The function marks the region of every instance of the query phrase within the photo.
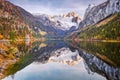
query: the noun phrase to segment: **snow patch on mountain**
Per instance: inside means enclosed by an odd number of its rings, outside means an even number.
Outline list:
[[[63,30],[71,30],[69,29],[73,26],[75,26],[77,30],[78,27],[78,24],[74,22],[70,21],[72,20],[72,17],[68,17],[62,18],[64,17],[60,17],[54,16],[56,17],[52,17],[51,21],[55,23],[55,26],[53,27]]]
[[[69,30],[74,26],[76,30],[78,27],[78,25],[81,20],[80,16],[74,13],[75,12],[69,12],[71,13],[60,15],[56,15],[52,16],[44,14],[35,15],[38,20],[45,26],[50,26],[56,29],[59,29],[64,31],[68,31]]]

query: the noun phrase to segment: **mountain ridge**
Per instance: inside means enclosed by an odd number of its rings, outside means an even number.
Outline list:
[[[120,12],[120,7],[119,9],[120,5],[120,1],[118,0],[107,0],[107,1],[96,6],[89,5],[87,9],[86,8],[86,12],[85,12],[83,21],[81,21],[81,23],[79,25],[79,29],[83,27],[90,26],[88,25],[93,25],[97,23],[107,17],[118,12]]]
[[[3,38],[5,39],[18,38],[16,39],[21,38],[25,38],[25,36],[30,34],[33,35],[37,33],[37,34],[42,35],[38,33],[42,30],[39,28],[40,24],[38,24],[36,18],[30,13],[20,7],[15,5],[8,1],[4,0],[0,0],[0,35],[2,36],[1,39]]]
[[[70,38],[82,41],[102,41],[100,40],[105,41],[115,42],[114,41],[118,42],[120,40],[119,36],[120,38],[120,27],[119,29],[120,17],[119,19],[120,15],[120,0],[107,0],[107,1],[96,6],[92,6],[91,8],[89,4],[89,6],[86,10],[86,12],[84,16],[84,19],[80,22],[79,27],[79,29],[71,34],[72,35],[67,36]]]

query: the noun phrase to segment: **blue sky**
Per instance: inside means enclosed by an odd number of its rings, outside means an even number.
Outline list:
[[[74,11],[78,13],[82,16],[83,16],[83,15],[85,11],[85,10],[89,4],[93,4],[97,5],[107,0],[8,0],[13,3],[14,3],[14,4],[19,6],[23,8],[29,12],[32,13],[37,13],[48,14],[52,15],[57,14],[68,13],[66,12]]]

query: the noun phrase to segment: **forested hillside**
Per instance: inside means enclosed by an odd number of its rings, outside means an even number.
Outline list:
[[[8,1],[4,0],[0,0],[0,39],[8,39],[12,40],[19,39],[23,39],[28,35],[29,37],[34,36],[34,37],[38,36],[36,37],[42,37],[40,36],[46,34],[45,32],[41,31],[40,27],[39,29],[40,24],[38,23],[37,23],[36,19],[33,15],[21,8],[17,6],[16,6]]]
[[[93,40],[91,39],[96,40],[120,40],[120,13],[117,14],[113,15],[111,15],[111,16],[107,18],[95,25],[88,27],[85,29],[86,28],[82,29],[79,33],[76,34],[80,36],[77,37],[80,39],[86,39]]]

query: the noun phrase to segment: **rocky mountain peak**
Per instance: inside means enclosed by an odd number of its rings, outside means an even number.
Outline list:
[[[80,23],[80,28],[91,25],[93,25],[104,19],[109,16],[115,13],[116,13],[120,12],[120,0],[107,0],[107,1],[103,3],[96,6],[91,6],[90,4],[86,10],[83,21]]]
[[[72,11],[71,12],[59,15],[56,15],[52,17],[50,17],[50,19],[53,18],[59,18],[57,17],[65,19],[70,19],[72,23],[73,22],[78,24],[79,22],[80,24],[81,18],[82,17],[78,16],[80,15]]]
[[[55,15],[53,16],[44,14],[43,16],[43,14],[39,15],[35,15],[35,16],[39,22],[43,24],[45,27],[46,25],[46,29],[45,29],[48,33],[51,32],[49,33],[54,32],[56,34],[58,34],[63,35],[61,36],[68,34],[66,33],[71,32],[77,29],[78,29],[78,25],[81,20],[80,16],[74,12],[70,12],[66,14]]]
[[[70,12],[65,16],[70,17],[75,17],[76,15],[76,13],[74,12]]]
[[[80,16],[76,13],[72,11],[72,12],[67,13],[62,15],[62,17],[73,17],[71,18],[75,17],[79,17],[80,19]]]

